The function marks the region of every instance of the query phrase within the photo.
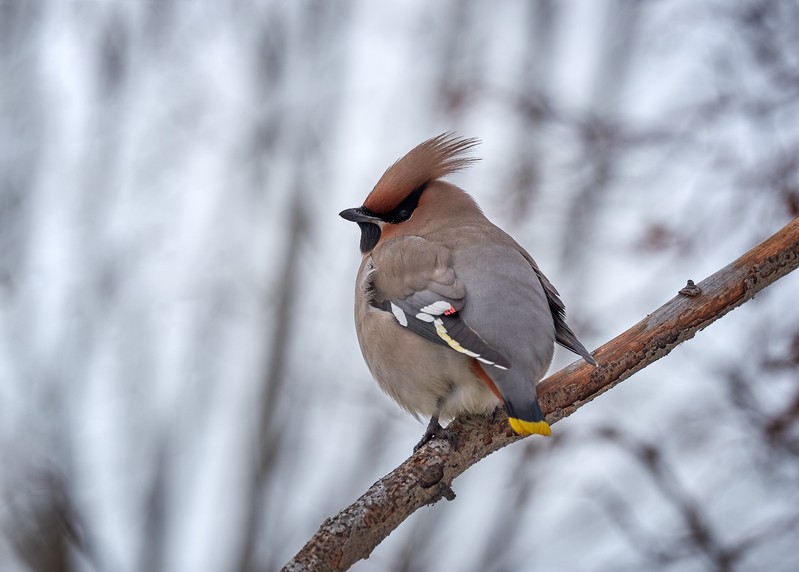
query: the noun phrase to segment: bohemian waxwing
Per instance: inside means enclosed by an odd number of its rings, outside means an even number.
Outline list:
[[[430,416],[430,423],[417,448],[441,431],[438,417],[450,419],[461,413],[488,414],[501,402],[507,411],[510,425],[518,435],[551,434],[537,400],[535,384],[544,376],[552,359],[555,341],[583,357],[588,363],[597,364],[564,321],[564,307],[557,292],[529,254],[507,234],[489,221],[468,193],[440,179],[475,161],[463,155],[479,142],[444,133],[417,146],[387,170],[361,206],[340,212],[340,216],[360,225],[362,261],[356,278],[355,321],[359,344],[368,367],[382,389],[413,416]]]

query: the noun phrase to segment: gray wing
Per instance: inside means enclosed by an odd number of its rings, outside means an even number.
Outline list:
[[[474,358],[483,363],[502,369],[508,369],[511,365],[508,359],[493,348],[461,319],[460,312],[464,305],[465,289],[452,270],[448,268],[443,281],[430,280],[425,288],[416,291],[405,298],[382,301],[381,308],[392,313],[400,325],[435,343],[447,346],[454,350]]]
[[[443,345],[487,364],[502,369],[510,368],[510,361],[490,344],[462,318],[461,311],[464,307],[466,294],[465,287],[453,268],[450,249],[439,243],[428,241],[420,237],[412,236],[393,239],[373,252],[372,257],[376,271],[372,283],[374,297],[372,302],[374,306],[392,313],[399,324],[431,342]]]

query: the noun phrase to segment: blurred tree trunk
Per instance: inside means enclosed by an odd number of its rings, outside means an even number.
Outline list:
[[[619,122],[625,115],[620,108],[637,36],[640,6],[628,0],[616,0],[606,5],[605,14],[604,38],[599,47],[600,56],[595,72],[592,99],[590,103],[591,113],[579,126],[582,151],[578,166],[583,172],[582,180],[571,202],[561,240],[563,246],[562,259],[569,263],[562,265],[573,273],[572,281],[576,284],[585,284],[583,257],[585,252],[584,245],[590,241],[594,222],[600,215],[604,197],[612,182],[615,166],[621,159],[620,137],[622,126]]]
[[[555,63],[555,46],[560,18],[560,10],[557,3],[551,0],[546,0],[525,5],[526,15],[526,31],[523,67],[520,73],[520,87],[519,102],[521,121],[514,133],[513,159],[509,173],[510,179],[506,187],[509,192],[510,218],[517,223],[530,218],[530,211],[541,189],[546,150],[542,130],[546,122],[551,119],[551,95],[548,91],[552,85],[552,70]]]

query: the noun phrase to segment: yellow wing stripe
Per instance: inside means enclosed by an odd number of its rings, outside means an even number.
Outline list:
[[[449,347],[459,352],[475,358],[480,355],[465,348],[457,341],[450,336],[445,328],[441,319],[435,319],[434,323],[436,331],[439,337],[447,343]]]
[[[516,434],[524,436],[535,434],[538,434],[547,436],[551,435],[551,429],[548,423],[544,420],[535,422],[525,421],[517,418],[509,417],[509,423]]]

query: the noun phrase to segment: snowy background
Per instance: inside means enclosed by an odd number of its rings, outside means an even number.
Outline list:
[[[482,139],[479,163],[452,180],[474,195],[488,215],[528,249],[562,294],[572,326],[590,350],[601,345],[674,296],[689,278],[699,282],[799,215],[799,4],[791,0],[549,1],[295,1],[0,0],[0,570],[191,571],[276,570],[297,552],[320,524],[407,457],[424,428],[381,394],[362,361],[352,324],[352,290],[359,258],[357,229],[336,213],[360,204],[387,166],[421,141],[447,130]],[[454,483],[457,499],[418,511],[354,570],[680,570],[795,570],[799,529],[799,277],[791,274],[660,361],[555,426],[553,439],[532,438],[490,456]],[[552,369],[575,358],[559,348]]]

